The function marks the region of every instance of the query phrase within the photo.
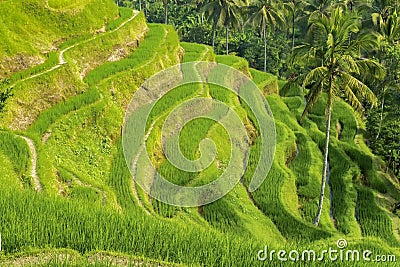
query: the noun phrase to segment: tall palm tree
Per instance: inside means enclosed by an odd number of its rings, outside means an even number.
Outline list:
[[[382,39],[382,43],[378,55],[381,63],[386,67],[387,71],[387,75],[383,81],[377,85],[377,89],[380,90],[381,100],[381,109],[380,120],[377,134],[374,141],[377,141],[380,135],[383,121],[385,105],[385,99],[386,93],[388,89],[395,89],[400,87],[399,82],[398,74],[399,68],[399,63],[397,57],[388,56],[388,49],[392,49],[394,46],[398,46],[400,42],[400,18],[395,9],[394,12],[390,15],[384,20],[378,15],[379,20],[374,20],[375,26],[379,27],[379,34]]]
[[[310,17],[312,15],[310,14],[317,13],[326,15],[330,12],[329,11],[334,3],[334,1],[332,0],[305,0],[304,3],[305,4],[304,11],[309,14]]]
[[[164,9],[164,23],[167,24],[168,24],[168,9],[170,1],[171,0],[162,0],[163,5]]]
[[[372,11],[372,18],[375,23],[375,25],[377,21],[379,27],[380,22],[386,22],[386,21],[392,12],[396,7],[399,4],[395,2],[397,1],[389,0],[374,0],[371,7]]]
[[[336,3],[334,0],[305,0],[303,9],[305,14],[306,19],[309,20],[313,16],[323,15],[328,16]],[[311,39],[313,38],[309,36],[313,33],[313,29],[314,25],[310,23],[309,28],[309,30],[307,34],[306,39]]]
[[[212,42],[213,48],[215,45],[215,36],[217,27],[224,27],[226,32],[226,54],[229,55],[229,34],[231,29],[236,29],[240,27],[241,19],[241,15],[240,8],[246,5],[246,2],[243,0],[211,0],[204,5],[201,9],[202,11],[207,17],[209,21],[212,21],[213,27],[213,37]]]
[[[364,11],[371,10],[372,4],[371,6],[371,1],[361,0],[341,0],[334,4],[333,5],[333,6],[338,7],[342,7],[344,10],[352,12],[358,12],[363,13]]]
[[[160,2],[158,3],[162,3],[164,11],[164,24],[168,24],[168,18],[169,6],[171,2],[171,0],[156,0],[152,3]],[[147,10],[147,3],[146,1],[142,1],[144,2],[144,10],[146,16]],[[143,0],[139,0],[140,10],[142,5],[141,1]]]
[[[324,160],[320,195],[318,209],[315,217],[314,224],[318,226],[320,219],[324,198],[325,187],[327,179],[328,165],[329,145],[333,100],[337,97],[342,97],[348,101],[354,108],[360,111],[364,110],[362,103],[364,99],[376,105],[377,100],[373,92],[357,77],[366,72],[372,73],[377,77],[382,79],[385,74],[385,69],[377,62],[370,59],[362,58],[361,52],[376,47],[378,42],[376,37],[371,34],[358,34],[361,27],[361,21],[359,16],[355,13],[347,13],[343,12],[342,8],[338,7],[329,16],[322,13],[316,13],[310,17],[309,24],[313,26],[313,30],[312,39],[309,43],[296,47],[294,53],[294,58],[300,58],[302,62],[308,62],[310,71],[297,77],[294,81],[302,85],[303,88],[310,87],[307,97],[307,103],[302,116],[302,121],[313,105],[320,97],[323,92],[327,94],[326,113],[326,126],[324,156]],[[350,33],[354,36],[349,40]]]
[[[380,23],[379,24],[376,20],[376,26],[379,26],[379,32],[385,40],[385,41],[391,45],[395,45],[399,43],[400,39],[400,18],[398,15],[396,10],[394,10],[393,13],[388,16],[385,21],[380,21]]]
[[[260,27],[262,31],[262,35],[264,43],[264,72],[266,72],[267,62],[267,31],[266,33],[267,28],[273,28],[276,26],[282,27],[285,23],[277,5],[270,0],[258,0],[255,4],[249,7],[250,14],[252,14],[248,20],[248,22],[252,23],[255,27]]]
[[[295,45],[295,29],[296,19],[297,21],[303,17],[301,13],[302,13],[304,6],[304,1],[298,0],[288,0],[288,1],[284,3],[284,7],[287,14],[290,18],[291,33],[292,43],[292,49],[294,49]],[[287,23],[288,25],[289,27],[289,23]]]

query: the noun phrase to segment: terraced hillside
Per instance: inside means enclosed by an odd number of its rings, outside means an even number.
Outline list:
[[[68,1],[50,0],[42,1],[38,0],[18,1],[4,0],[0,2],[0,13],[1,17],[0,30],[1,41],[0,50],[0,78],[9,77],[11,74],[25,70],[49,60],[47,66],[54,64],[54,52],[64,41],[73,37],[78,37],[85,38],[96,32],[101,32],[105,30],[104,24],[116,19],[118,16],[118,8],[110,1]]]
[[[116,10],[111,1],[18,1],[10,15],[27,16],[25,12],[34,12],[32,23],[40,25],[47,40],[31,34],[17,45],[13,41],[20,32],[10,35],[8,48],[0,50],[0,58],[5,62],[16,55],[39,59],[26,66],[3,64],[7,79],[1,89],[12,88],[13,93],[0,120],[0,229],[1,239],[0,266],[65,265],[127,266],[137,264],[155,265],[254,266],[266,264],[257,260],[257,252],[267,246],[271,249],[324,249],[328,246],[335,248],[337,239],[347,239],[349,249],[369,249],[375,254],[400,256],[399,216],[391,211],[394,204],[400,201],[398,182],[383,173],[380,160],[373,155],[363,141],[364,124],[344,101],[335,102],[329,162],[329,181],[320,226],[316,227],[311,223],[318,205],[324,140],[324,104],[321,100],[300,125],[300,116],[305,105],[303,92],[298,88],[280,92],[279,85],[285,84],[274,76],[250,68],[244,59],[234,56],[216,56],[209,46],[179,42],[177,34],[171,26],[146,23],[142,13],[125,9]],[[248,167],[239,184],[224,197],[213,203],[194,208],[181,208],[168,205],[151,198],[133,181],[124,157],[121,136],[126,108],[134,94],[145,80],[162,70],[179,63],[193,61],[213,61],[232,66],[251,78],[265,96],[275,119],[277,143],[271,170],[258,191],[250,192],[249,183],[258,161],[261,148],[260,130],[250,109],[232,92],[212,84],[192,84],[176,88],[158,102],[147,126],[147,152],[160,173],[176,184],[192,186],[206,183],[223,173],[229,159],[229,137],[222,126],[209,119],[191,120],[182,130],[180,144],[184,155],[191,160],[199,158],[199,142],[207,137],[215,141],[218,154],[208,168],[199,172],[187,172],[179,170],[167,160],[160,145],[160,134],[163,124],[171,110],[186,100],[200,97],[218,99],[234,109],[246,127],[251,145]],[[341,265],[368,266],[366,262],[349,262]],[[12,1],[0,1],[1,13]],[[90,19],[80,28],[74,27],[82,19]],[[65,22],[56,26],[45,18]],[[324,267],[338,264],[326,261]],[[54,45],[51,51],[46,51],[48,45]]]

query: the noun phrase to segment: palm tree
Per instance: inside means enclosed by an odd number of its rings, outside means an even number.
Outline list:
[[[230,29],[236,29],[240,27],[241,18],[240,13],[240,8],[247,4],[242,0],[211,0],[203,6],[201,10],[207,16],[209,21],[212,21],[213,27],[213,33],[212,46],[215,47],[215,36],[217,27],[224,27],[226,32],[226,54],[229,55],[229,37]]]
[[[329,11],[331,8],[333,4],[333,1],[331,0],[306,0],[304,4],[305,4],[304,11],[310,16],[314,13],[325,14],[323,15],[328,15]]]
[[[344,9],[349,11],[351,12],[358,11],[356,12],[361,12],[371,9],[371,3],[368,2],[364,0],[346,0],[339,2],[338,5],[341,5]]]
[[[310,71],[294,79],[294,81],[302,85],[303,89],[306,87],[311,87],[307,96],[307,103],[302,116],[302,121],[313,105],[320,97],[322,93],[327,93],[326,114],[326,126],[324,156],[322,179],[318,210],[315,217],[314,224],[318,226],[323,206],[325,188],[327,177],[330,132],[331,124],[332,108],[335,97],[342,97],[348,101],[354,108],[362,112],[364,109],[362,103],[364,99],[376,106],[377,100],[373,92],[357,77],[364,73],[368,72],[372,73],[377,77],[382,78],[385,74],[384,68],[377,62],[370,59],[362,58],[361,52],[376,47],[378,42],[376,36],[369,34],[357,34],[361,27],[361,21],[359,16],[355,13],[347,13],[343,12],[342,8],[338,7],[332,11],[330,16],[320,13],[316,13],[310,17],[309,24],[313,26],[313,30],[312,39],[309,43],[296,47],[294,51],[294,58],[302,59],[300,61],[309,64]],[[349,39],[350,34],[353,34],[353,38]]]
[[[267,27],[272,28],[276,26],[282,27],[285,23],[282,17],[276,4],[273,4],[271,0],[258,0],[255,5],[249,7],[249,11],[251,15],[248,21],[252,23],[255,27],[261,27],[264,44],[264,72],[266,72],[267,60],[267,32],[266,34]]]
[[[292,49],[294,49],[295,45],[295,29],[296,19],[297,21],[302,18],[302,16],[300,15],[303,10],[304,6],[304,1],[298,0],[288,0],[290,1],[284,3],[284,7],[286,12],[290,17],[290,22],[292,38]]]
[[[323,15],[328,16],[333,7],[336,2],[333,1],[335,0],[305,0],[303,9],[307,20],[310,20],[311,17],[317,15]],[[310,27],[306,37],[306,39],[310,39],[310,35],[313,34],[313,29],[314,25],[310,23],[309,27]]]
[[[385,23],[392,12],[395,8],[397,4],[396,1],[388,0],[374,0],[371,7],[372,11],[372,19],[375,25],[379,28],[381,23]]]
[[[379,26],[379,32],[385,40],[385,41],[391,45],[396,45],[399,43],[400,39],[400,18],[398,15],[396,10],[391,14],[389,15],[385,21],[380,21],[380,23],[376,22],[376,26]]]
[[[153,3],[159,2],[162,3],[164,11],[164,24],[168,24],[168,18],[169,6],[171,2],[170,0],[155,0]],[[144,12],[146,16],[147,10],[147,4],[145,0],[144,3]],[[141,0],[139,0],[139,5],[141,10]]]
[[[168,24],[168,10],[169,2],[171,1],[167,0],[162,0],[163,5],[164,9],[164,23],[167,24]]]
[[[374,20],[375,26],[379,27],[379,32],[382,42],[378,55],[382,64],[386,67],[387,71],[387,75],[383,81],[379,83],[377,87],[380,91],[381,97],[381,109],[380,120],[377,134],[374,141],[377,141],[379,137],[381,132],[384,114],[385,104],[385,99],[386,93],[388,89],[394,89],[399,88],[398,72],[399,68],[398,66],[399,64],[397,57],[390,56],[390,53],[388,53],[388,49],[393,49],[393,47],[398,46],[400,41],[400,17],[398,16],[396,10],[384,20],[378,15],[379,20]]]

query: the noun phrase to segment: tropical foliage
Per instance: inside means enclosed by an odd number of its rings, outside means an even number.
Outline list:
[[[318,226],[323,205],[325,188],[328,172],[328,155],[330,136],[331,121],[333,102],[335,97],[344,97],[358,111],[363,112],[364,108],[362,102],[366,100],[376,106],[377,100],[373,92],[362,82],[356,77],[364,73],[372,73],[376,74],[376,78],[383,78],[385,74],[383,68],[376,62],[372,60],[361,58],[361,51],[365,51],[377,46],[377,40],[372,34],[366,34],[354,35],[359,33],[361,25],[360,17],[352,13],[345,13],[342,8],[336,8],[329,17],[322,12],[313,13],[309,19],[311,39],[309,43],[296,47],[294,51],[294,58],[301,62],[307,62],[305,69],[306,73],[301,75],[292,81],[301,83],[303,89],[309,88],[309,92],[307,98],[307,104],[303,113],[302,120],[323,93],[327,93],[326,124],[326,135],[320,202],[314,223]]]
[[[350,249],[370,250],[375,254],[400,256],[399,213],[395,208],[400,201],[399,181],[400,119],[398,9],[397,1],[328,1],[324,0],[290,1],[198,1],[120,0],[118,8],[110,1],[100,9],[101,19],[95,16],[99,0],[14,0],[15,8],[36,16],[28,21],[41,25],[38,29],[49,28],[55,18],[61,18],[66,32],[47,37],[44,43],[54,45],[54,49],[44,51],[36,65],[9,69],[5,63],[4,80],[0,86],[0,187],[0,266],[28,265],[33,266],[112,266],[125,265],[168,266],[176,264],[192,266],[265,266],[267,262],[257,261],[257,252],[266,246],[271,250],[321,249],[327,245],[335,248],[338,238],[348,239]],[[170,206],[151,197],[136,184],[125,161],[122,137],[125,112],[133,94],[154,74],[179,62],[208,61],[222,63],[240,71],[255,83],[256,92],[265,96],[274,118],[276,133],[276,146],[271,168],[262,185],[253,193],[248,189],[257,167],[266,167],[260,158],[263,147],[259,124],[251,107],[231,91],[213,84],[195,83],[177,87],[157,102],[147,120],[146,151],[155,168],[171,182],[187,186],[203,184],[221,174],[229,163],[229,136],[221,125],[207,118],[193,119],[180,132],[179,145],[183,154],[192,161],[201,155],[200,144],[206,138],[215,142],[216,158],[206,169],[196,172],[182,171],[169,161],[162,149],[162,128],[169,113],[186,100],[205,97],[223,102],[234,110],[244,125],[250,140],[249,156],[239,183],[224,197],[213,203],[194,208]],[[19,56],[36,55],[39,48],[29,32],[21,31],[18,20],[4,20],[0,32],[6,36],[4,29],[12,29],[16,36],[29,35],[19,48],[11,41],[12,54],[25,51]],[[146,177],[150,174],[136,161],[135,177]],[[1,46],[0,60],[7,63],[7,45]],[[78,25],[73,35],[69,30],[86,17],[91,18],[85,26]],[[337,262],[327,260],[314,266],[336,266]],[[9,1],[0,1],[0,6],[13,8]],[[361,262],[349,262],[350,266],[370,266]],[[265,108],[265,102],[259,101],[254,106]],[[26,44],[37,45],[33,51]],[[13,40],[10,33],[4,40]],[[115,8],[107,13],[107,6]],[[130,8],[143,10],[135,13]]]

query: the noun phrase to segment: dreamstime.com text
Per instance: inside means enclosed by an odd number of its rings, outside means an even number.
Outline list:
[[[276,261],[285,262],[289,261],[296,262],[300,261],[307,262],[313,262],[326,261],[339,262],[337,261],[346,262],[358,262],[362,261],[367,262],[396,262],[397,260],[396,255],[374,255],[373,251],[367,250],[362,250],[353,249],[355,250],[346,249],[347,245],[347,241],[343,239],[339,239],[337,242],[337,247],[329,247],[326,249],[320,251],[312,250],[301,250],[303,251],[295,250],[288,251],[286,250],[271,250],[269,251],[267,245],[263,250],[259,250],[257,254],[257,259],[260,261],[269,261],[271,262]]]

